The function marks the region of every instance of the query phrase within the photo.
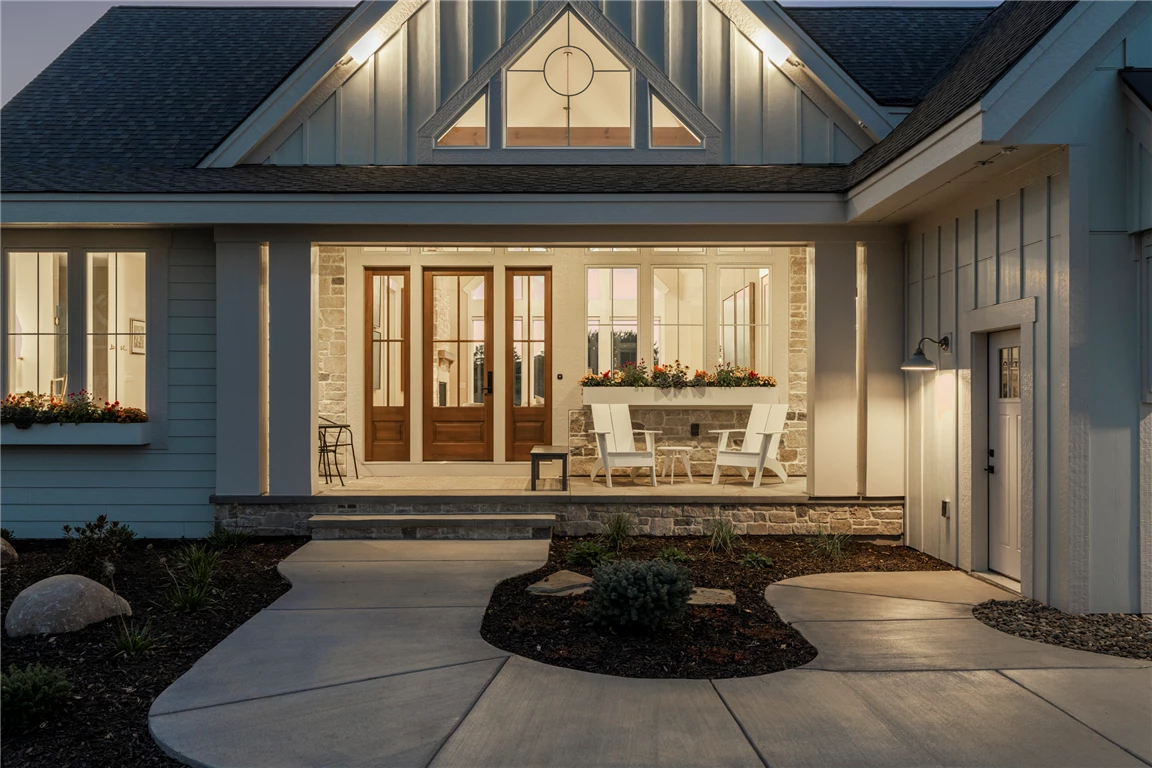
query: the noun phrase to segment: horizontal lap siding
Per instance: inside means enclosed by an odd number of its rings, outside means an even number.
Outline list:
[[[215,510],[207,501],[215,488],[215,415],[216,411],[215,338],[215,249],[210,232],[173,232],[173,244],[168,253],[168,287],[167,448],[73,447],[4,448],[0,467],[0,520],[20,538],[60,536],[62,525],[88,522],[103,514],[127,524],[141,537],[200,537],[212,531]],[[126,234],[123,248],[129,248],[131,235]]]

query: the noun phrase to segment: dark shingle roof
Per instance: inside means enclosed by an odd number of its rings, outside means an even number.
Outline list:
[[[1140,68],[1127,68],[1120,71],[1120,77],[1133,93],[1148,107],[1152,110],[1152,69]]]
[[[88,163],[130,163],[145,159],[151,164],[193,166],[240,122],[321,42],[351,9],[345,8],[113,7],[0,111],[0,152],[6,174],[11,167],[43,162]]]
[[[986,94],[1064,15],[1076,4],[1076,0],[1054,0],[1050,2],[1005,2],[985,19],[939,83],[911,113],[883,140],[870,148],[853,162],[853,184],[861,181],[929,136]]]
[[[881,105],[913,106],[919,102],[923,91],[936,82],[936,77],[962,48],[971,35],[994,8],[990,7],[785,7],[786,11],[823,50]]]
[[[981,98],[1076,2],[1006,2],[985,17],[941,80],[892,133],[848,166],[563,166],[242,167],[198,170],[193,166],[249,114],[340,21],[347,9],[307,8],[117,8],[110,11],[1,111],[2,191],[10,193],[170,193],[174,192],[367,193],[593,193],[668,192],[743,193],[844,191],[886,165]]]

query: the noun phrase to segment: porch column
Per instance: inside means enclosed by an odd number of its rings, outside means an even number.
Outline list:
[[[261,244],[257,242],[217,242],[216,247],[216,345],[216,493],[220,495],[258,495],[263,491],[260,367],[261,358]]]
[[[809,456],[807,491],[812,496],[850,496],[858,494],[857,455],[858,415],[856,385],[857,338],[856,327],[856,268],[857,254],[855,242],[817,241],[810,251],[809,271],[808,424]]]
[[[860,326],[863,331],[863,380],[858,388],[864,433],[859,444],[866,453],[858,458],[863,464],[863,496],[905,496],[905,375],[899,367],[911,350],[904,350],[904,262],[903,245],[899,240],[863,243],[859,265],[860,307]]]
[[[269,321],[268,429],[269,443],[269,494],[274,495],[312,495],[318,491],[317,461],[318,369],[316,321],[317,307],[317,251],[309,242],[270,242],[268,267]]]

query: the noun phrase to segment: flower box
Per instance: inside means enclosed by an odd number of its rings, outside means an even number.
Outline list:
[[[13,424],[0,425],[0,445],[8,446],[59,445],[103,446],[124,445],[146,445],[151,441],[150,422],[135,423],[42,424],[34,424],[26,429],[19,429]]]
[[[582,387],[583,404],[624,404],[637,407],[706,408],[741,408],[763,403],[773,404],[781,402],[778,387],[694,387],[679,389],[651,387]]]

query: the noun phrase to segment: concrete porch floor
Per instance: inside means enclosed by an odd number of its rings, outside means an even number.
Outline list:
[[[480,639],[479,628],[492,588],[499,580],[541,566],[547,557],[547,541],[313,541],[279,566],[294,588],[203,657],[152,704],[150,731],[169,754],[193,766],[328,766],[544,767],[637,766],[1142,766],[1152,760],[1152,667],[1140,662],[1043,645],[1000,633],[971,618],[971,605],[1009,593],[959,572],[828,574],[786,580],[768,587],[765,597],[817,647],[820,655],[805,667],[764,676],[710,681],[625,679],[547,666],[498,650]]]
[[[677,474],[673,484],[668,477],[660,478],[654,488],[645,474],[638,474],[635,479],[622,475],[613,477],[613,488],[608,488],[602,474],[594,482],[586,476],[570,477],[567,491],[562,491],[558,477],[545,477],[538,481],[537,491],[530,490],[530,478],[515,476],[460,476],[442,475],[426,476],[345,478],[343,487],[336,481],[321,484],[319,496],[396,496],[409,497],[424,494],[439,496],[517,496],[546,498],[552,500],[627,498],[697,498],[722,497],[728,500],[744,498],[754,501],[781,503],[801,503],[808,500],[805,477],[790,478],[786,483],[776,478],[765,478],[759,489],[754,489],[751,482],[738,476],[722,477],[719,484],[711,485],[711,476],[703,477],[695,476],[691,483],[685,475]]]

